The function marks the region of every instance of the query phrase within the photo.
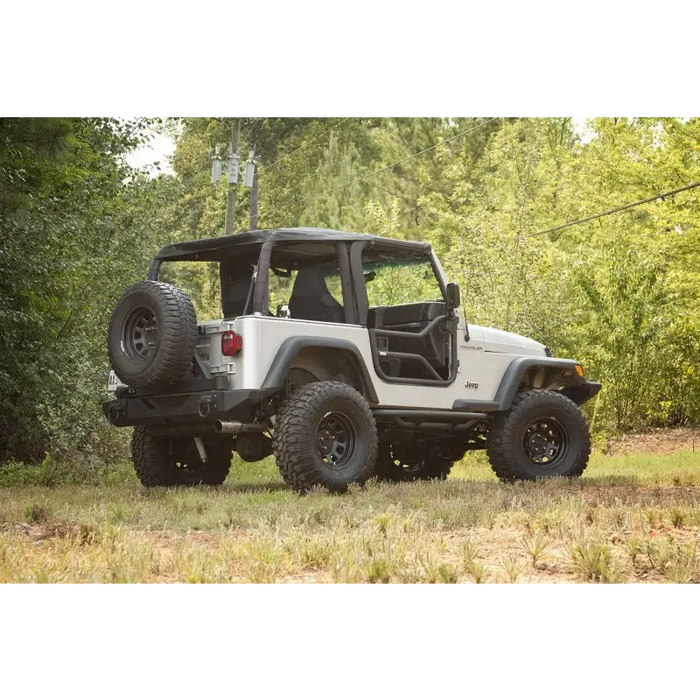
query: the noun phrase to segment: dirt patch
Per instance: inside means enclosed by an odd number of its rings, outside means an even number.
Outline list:
[[[643,433],[634,433],[608,440],[604,453],[613,455],[620,454],[645,454],[664,455],[679,451],[700,452],[700,426],[694,427],[665,428],[651,429]]]

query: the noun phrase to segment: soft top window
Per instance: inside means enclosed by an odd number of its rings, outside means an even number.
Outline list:
[[[313,320],[336,323],[343,323],[344,317],[343,296],[339,269],[338,246],[335,242],[321,243],[314,242],[290,245],[277,245],[273,248],[270,261],[270,305],[273,315],[288,317],[301,320]]]
[[[254,282],[253,275],[258,259],[233,258],[221,263],[221,294],[222,306],[225,318],[236,317],[252,311],[252,302]]]

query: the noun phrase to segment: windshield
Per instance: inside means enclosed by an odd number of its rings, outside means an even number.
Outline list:
[[[418,259],[405,260],[379,261],[363,260],[363,271],[365,276],[369,307],[388,306],[428,301],[444,301],[438,280],[433,269],[430,259],[424,256]]]

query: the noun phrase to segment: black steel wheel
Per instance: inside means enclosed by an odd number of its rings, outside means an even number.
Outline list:
[[[523,446],[527,456],[532,463],[542,468],[555,468],[559,461],[565,458],[569,442],[568,434],[559,422],[553,418],[538,418],[531,422],[525,429],[523,437]]]
[[[317,428],[317,447],[320,459],[329,467],[336,470],[341,470],[351,461],[357,447],[357,432],[351,420],[343,413],[330,412],[324,415]]]
[[[123,327],[122,338],[122,347],[131,360],[135,362],[146,361],[155,351],[158,340],[158,325],[156,316],[152,310],[146,307],[137,307],[128,314]]]
[[[396,482],[408,482],[422,480],[445,480],[451,471],[454,461],[443,455],[438,444],[422,443],[411,441],[404,443],[391,443],[383,441],[380,446],[376,472],[379,479]]]

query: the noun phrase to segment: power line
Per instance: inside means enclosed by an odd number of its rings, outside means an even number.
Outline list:
[[[700,186],[700,182],[696,182],[677,189],[661,193],[656,194],[650,197],[611,209],[604,212],[577,220],[568,222],[558,226],[522,236],[516,234],[515,243],[515,249],[513,269],[508,300],[508,308],[506,320],[507,327],[510,310],[510,304],[516,267],[520,251],[520,244],[522,239],[560,231],[578,224],[584,223],[626,210],[640,205],[658,200],[662,200],[668,197]]]
[[[367,182],[370,186],[380,190],[392,196],[393,197],[398,198],[399,194],[391,191],[375,183]]]
[[[299,147],[293,151],[285,155],[270,165],[259,169],[259,173],[269,170],[273,168],[286,159],[310,145],[341,126],[345,122],[351,118],[343,118],[342,120],[332,127],[313,139],[304,143]]]
[[[558,231],[607,216],[647,203],[674,195],[700,186],[700,182],[696,182],[674,190],[656,194],[650,197],[618,207],[578,220],[568,222],[564,224],[534,233],[526,234],[525,237],[539,236]]]

